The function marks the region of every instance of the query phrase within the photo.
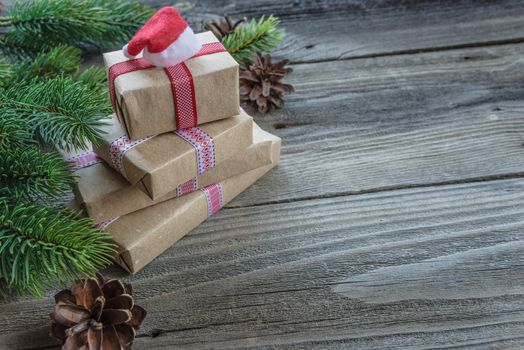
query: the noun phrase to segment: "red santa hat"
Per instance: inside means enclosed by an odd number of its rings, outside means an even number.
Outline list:
[[[175,65],[188,59],[193,56],[201,49],[201,45],[192,30],[184,19],[174,7],[164,7],[154,14],[126,45],[123,48],[124,55],[129,58],[134,58],[143,51],[143,57],[153,65],[161,67],[166,67]]]

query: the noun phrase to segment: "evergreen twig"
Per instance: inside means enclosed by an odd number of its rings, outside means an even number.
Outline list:
[[[15,204],[11,205],[6,201],[0,199],[0,288],[4,288],[15,291],[20,295],[27,294],[42,296],[45,288],[53,283],[68,283],[75,279],[94,274],[98,270],[111,263],[115,248],[110,242],[110,238],[103,232],[94,228],[91,220],[80,218],[77,213],[64,209],[60,210],[47,206],[25,205]]]
[[[61,74],[73,75],[78,73],[81,62],[81,49],[72,46],[60,45],[47,51],[40,52],[33,58],[23,58],[14,68],[13,76],[17,81],[26,80],[30,80],[36,76],[48,78]]]
[[[75,81],[72,77],[59,76],[49,80],[35,79],[29,82],[15,84],[0,92],[0,104],[5,108],[9,108],[17,113],[33,126],[38,135],[42,140],[62,149],[68,150],[78,148],[86,148],[90,142],[94,144],[99,144],[100,127],[103,126],[110,110],[110,106],[106,96],[98,89],[94,89],[79,81]]]
[[[106,99],[108,95],[106,90],[107,84],[106,86],[107,80],[107,74],[105,69],[100,67],[93,66],[84,70],[77,76],[77,80],[80,81],[89,87],[93,89],[104,88],[104,95]]]
[[[13,74],[13,69],[12,65],[7,62],[3,57],[0,57],[0,87],[4,87],[8,86],[11,81]]]
[[[4,50],[16,46],[27,53],[33,53],[62,44],[67,44],[77,46],[96,45],[100,46],[118,44],[130,38],[153,13],[153,9],[137,2],[129,2],[122,0],[26,0],[16,2],[9,10],[7,17],[0,18],[0,25],[9,28],[3,39]]]
[[[252,59],[256,52],[264,54],[272,52],[283,40],[285,34],[284,30],[278,27],[280,20],[273,16],[266,17],[262,16],[259,20],[252,19],[248,22],[238,27],[231,33],[222,39],[222,43],[243,69]]]
[[[13,198],[26,201],[31,201],[34,197],[45,199],[59,198],[67,191],[74,182],[74,177],[68,164],[59,154],[54,152],[46,153],[42,153],[35,147],[26,147],[11,150],[5,149],[0,152],[0,197]]]
[[[18,115],[15,111],[8,109],[0,108],[0,157],[2,156],[2,152],[6,152],[11,151],[19,147],[23,147],[29,144],[33,143],[33,135],[27,122]]]

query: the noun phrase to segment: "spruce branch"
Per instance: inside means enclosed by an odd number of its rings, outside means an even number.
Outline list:
[[[70,187],[74,182],[74,177],[68,164],[57,152],[44,153],[40,152],[36,147],[18,147],[14,149],[3,149],[0,153],[0,197],[13,198],[19,200],[30,201],[35,198],[47,199],[60,198]]]
[[[33,126],[37,134],[44,141],[58,148],[67,150],[87,147],[89,143],[99,144],[100,126],[106,125],[104,121],[110,111],[110,107],[107,96],[103,96],[101,90],[91,88],[85,84],[70,77],[59,76],[49,80],[38,79],[13,85],[0,92],[0,105],[5,108],[9,108],[17,113]]]
[[[9,85],[11,81],[13,74],[13,69],[12,65],[7,62],[3,57],[0,57],[0,87],[5,87]]]
[[[95,272],[111,263],[115,248],[110,242],[110,237],[100,230],[93,228],[91,219],[79,218],[79,214],[65,209],[58,209],[46,206],[11,204],[0,198],[0,285],[9,290],[4,293],[13,290],[22,295],[27,294],[38,296],[42,296],[44,289],[52,283],[69,283],[75,279],[95,274]]]
[[[5,152],[33,143],[33,134],[27,122],[23,119],[14,111],[10,109],[0,108],[0,153]]]
[[[17,62],[25,59],[29,59],[34,58],[38,51],[32,45],[28,46],[18,42],[12,40],[10,35],[4,35],[0,37],[0,51],[9,61],[13,62]]]
[[[135,1],[129,2],[122,0],[25,0],[16,2],[9,10],[8,16],[0,19],[0,26],[10,27],[4,38],[4,47],[16,46],[27,52],[35,52],[62,44],[81,46],[96,45],[101,46],[118,44],[130,38],[153,13],[153,9]]]
[[[236,28],[233,32],[222,39],[222,43],[243,69],[252,59],[256,52],[264,54],[268,54],[278,47],[283,40],[285,33],[283,29],[279,28],[280,20],[273,16],[266,17],[264,16],[258,20],[252,19],[248,22]]]
[[[60,74],[74,75],[78,73],[81,62],[81,50],[72,46],[60,45],[47,51],[43,51],[39,53],[33,58],[25,58],[21,59],[14,69],[13,77],[16,81],[27,80],[31,80],[36,76],[51,78]]]
[[[107,88],[107,74],[105,69],[100,67],[92,66],[84,70],[77,76],[77,80],[83,83],[90,88],[97,89],[103,87],[104,89],[104,96],[108,97]]]

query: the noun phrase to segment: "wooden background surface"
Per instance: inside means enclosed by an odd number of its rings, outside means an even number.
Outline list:
[[[266,116],[255,116],[258,124],[284,138],[281,165],[135,276],[128,276],[116,266],[106,272],[133,283],[137,301],[150,312],[135,344],[135,349],[445,349],[524,349],[524,1],[507,0],[494,1],[307,0],[192,0],[177,4],[194,25],[227,13],[235,17],[275,14],[281,18],[289,36],[277,56],[291,58],[295,72],[289,79],[296,89],[285,110]],[[57,348],[48,335],[48,315],[53,305],[52,292],[45,299],[4,302],[0,304],[0,349]],[[153,0],[147,2],[159,7],[166,2]]]

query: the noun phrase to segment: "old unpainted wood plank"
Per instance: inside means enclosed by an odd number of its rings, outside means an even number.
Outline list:
[[[180,349],[262,349],[277,348],[368,349],[384,347],[410,349],[469,347],[481,349],[524,347],[524,258],[521,253],[524,248],[524,178],[476,183],[397,190],[377,193],[224,210],[198,228],[135,276],[125,278],[133,283],[137,301],[150,312],[136,343],[136,349],[153,349],[171,346]],[[49,297],[44,299],[0,304],[0,344],[22,344],[27,348],[52,344],[44,342],[48,312],[53,302]],[[114,269],[111,274],[120,276],[124,274]]]
[[[524,94],[524,44],[487,48],[478,48],[357,60],[295,65],[295,73],[287,80],[296,87],[296,94],[289,95],[286,109],[266,115],[258,115],[254,118],[262,127],[283,137],[282,161],[279,167],[242,195],[231,206],[256,204],[370,191],[418,185],[479,179],[507,174],[524,174],[524,105],[522,98]]]
[[[357,0],[306,1],[302,0],[284,2],[271,0],[240,1],[190,0],[175,3],[196,31],[203,31],[203,23],[212,20],[218,20],[225,13],[231,14],[235,19],[273,14],[279,16],[287,33],[286,40],[275,53],[275,57],[286,57],[295,62],[310,62],[330,60],[338,60],[438,50],[460,47],[487,45],[514,42],[522,42],[524,38],[524,4],[517,0],[485,1],[480,2],[471,0],[455,1],[413,0],[409,1]],[[86,64],[102,64],[101,53],[91,53]],[[148,0],[142,2],[158,7],[174,4],[164,0]]]
[[[288,33],[286,41],[277,55],[287,57],[295,61],[312,61],[350,58],[434,49],[512,41],[522,41],[524,37],[524,3],[515,0],[489,1],[413,0],[409,1],[357,0],[286,1],[260,0],[242,1],[191,0],[178,2],[175,6],[179,8],[197,30],[200,23],[212,19],[217,19],[226,12],[236,18],[245,16],[252,17],[273,14],[280,17]],[[144,2],[158,7],[173,4],[164,0],[149,0]]]

